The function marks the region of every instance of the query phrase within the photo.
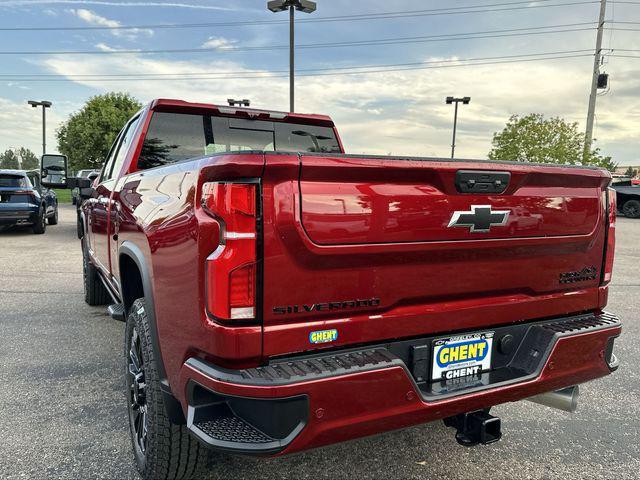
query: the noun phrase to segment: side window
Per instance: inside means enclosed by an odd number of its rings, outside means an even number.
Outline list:
[[[119,173],[133,140],[136,129],[138,123],[139,117],[137,117],[131,120],[123,132],[120,136],[120,141],[117,145],[116,150],[111,162],[108,161],[103,175],[102,182],[111,179]]]
[[[116,152],[122,136],[123,132],[121,131],[116,138],[111,148],[100,173],[100,177],[99,184],[110,179],[110,172],[112,168]]]
[[[34,175],[30,172],[26,174],[26,176],[31,187],[36,188],[36,184],[34,180],[33,176]]]
[[[35,173],[33,173],[29,172],[28,174],[27,172],[27,177],[32,186],[38,191],[42,190],[41,189],[39,178],[39,176]]]

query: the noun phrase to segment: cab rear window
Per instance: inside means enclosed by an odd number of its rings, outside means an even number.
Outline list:
[[[138,162],[138,169],[146,169],[213,154],[230,152],[251,151],[314,152],[323,153],[340,153],[340,147],[333,129],[328,127],[321,127],[290,123],[274,122],[210,116],[162,112],[155,112],[149,126]]]

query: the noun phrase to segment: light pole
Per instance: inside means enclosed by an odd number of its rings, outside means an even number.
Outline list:
[[[470,102],[471,98],[469,97],[456,98],[452,97],[446,97],[446,104],[450,105],[451,104],[455,104],[454,120],[453,133],[451,156],[453,160],[455,152],[456,136],[457,125],[458,109],[458,105],[460,102],[467,106]]]
[[[295,112],[295,9],[305,13],[313,13],[317,7],[316,2],[308,0],[272,0],[267,3],[268,9],[273,12],[279,12],[289,10],[290,20],[290,112]]]
[[[28,104],[35,108],[42,106],[42,120],[43,142],[43,155],[46,154],[46,109],[52,107],[52,102],[48,101],[28,101]]]

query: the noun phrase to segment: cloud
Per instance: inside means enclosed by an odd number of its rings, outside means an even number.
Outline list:
[[[227,39],[223,37],[209,37],[209,39],[204,43],[202,45],[203,48],[226,49],[232,48],[237,41]]]
[[[109,52],[116,51],[118,50],[114,48],[109,46],[109,45],[103,43],[99,43],[95,45],[95,46],[97,50],[102,51]]]
[[[584,129],[592,58],[585,57],[552,61],[459,67],[438,69],[336,76],[298,76],[297,81],[297,111],[331,114],[337,124],[348,151],[352,153],[387,154],[448,157],[450,149],[453,108],[443,102],[446,95],[471,96],[471,105],[460,106],[456,155],[465,158],[486,158],[493,133],[502,129],[510,115],[536,112],[549,116],[560,116],[571,122],[577,121]],[[282,110],[288,107],[288,79],[264,76],[251,78],[248,67],[235,61],[215,58],[211,61],[174,61],[134,54],[125,56],[92,57],[52,56],[43,59],[41,64],[52,74],[125,75],[119,82],[107,77],[97,81],[75,80],[99,93],[116,90],[127,91],[145,102],[158,97],[224,104],[226,98],[249,98],[256,108]],[[615,160],[630,164],[638,163],[637,143],[640,127],[640,70],[636,66],[612,58],[608,68],[614,82],[611,95],[599,97],[595,135],[598,146]],[[135,79],[139,73],[166,75],[195,74],[192,79],[176,81]],[[234,71],[233,79],[202,79],[197,77],[218,75]],[[625,92],[617,97],[616,91]],[[99,48],[110,49],[103,44]]]
[[[41,5],[52,5],[56,4],[73,5],[94,5],[124,7],[157,7],[176,8],[195,9],[224,11],[237,11],[241,8],[222,7],[211,5],[206,5],[194,3],[180,2],[139,1],[128,1],[90,0],[3,0],[1,7],[19,7]]]
[[[16,88],[22,90],[31,90],[31,88],[25,85],[19,84],[21,83],[8,82],[6,85],[11,88]]]
[[[40,109],[35,109],[28,105],[26,99],[18,102],[0,97],[0,151],[4,151],[9,148],[23,146],[29,148],[39,155],[42,149],[42,118]],[[57,142],[55,138],[55,129],[63,119],[62,111],[67,111],[67,106],[60,104],[54,104],[54,108],[47,110],[47,150],[52,153],[57,152]]]
[[[87,24],[91,25],[111,28],[110,33],[117,37],[126,38],[131,40],[135,39],[140,35],[144,35],[150,38],[155,33],[150,29],[141,29],[137,28],[127,29],[120,29],[116,28],[123,25],[118,21],[109,19],[99,15],[92,11],[87,9],[70,9],[69,12],[76,16]]]

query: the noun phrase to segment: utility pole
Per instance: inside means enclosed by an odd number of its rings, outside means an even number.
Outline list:
[[[35,108],[42,106],[42,121],[43,143],[43,155],[46,154],[46,109],[52,107],[52,102],[48,101],[28,101],[28,104]]]
[[[600,68],[602,55],[602,50],[603,30],[605,21],[606,9],[606,0],[601,0],[596,42],[591,88],[586,126],[585,139],[583,157],[583,161],[587,159],[591,149],[593,134],[593,128],[595,113],[598,84],[598,78],[600,74]]]
[[[290,88],[290,112],[295,112],[295,11],[297,10],[306,13],[312,13],[316,10],[317,6],[315,2],[310,0],[270,0],[267,6],[270,11],[274,12],[289,11],[290,23],[290,50],[289,54],[290,58],[290,74],[289,78]]]
[[[456,137],[457,125],[458,109],[458,105],[461,101],[465,105],[469,105],[471,98],[469,97],[456,98],[452,97],[446,97],[446,104],[455,104],[454,117],[453,134],[451,154],[451,158],[453,159],[455,154]]]

